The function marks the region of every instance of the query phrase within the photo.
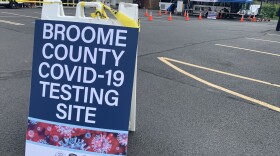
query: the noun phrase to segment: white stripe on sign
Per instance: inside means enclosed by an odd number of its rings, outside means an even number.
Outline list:
[[[219,44],[215,44],[216,46],[220,46],[230,48],[243,50],[252,52],[264,54],[276,56],[280,57],[280,54],[277,54],[265,52],[256,50],[249,49],[238,47],[231,46]]]
[[[23,25],[25,24],[13,22],[4,20],[0,20],[0,23],[5,23],[15,25],[19,25],[17,26],[21,25]]]
[[[268,34],[266,35],[275,36],[279,36],[280,38],[280,35],[276,34]]]
[[[38,17],[30,16],[18,14],[6,12],[2,12],[2,13],[7,14],[14,15],[18,16],[31,18],[38,19],[40,18]]]
[[[245,38],[247,39],[260,41],[269,42],[276,43],[280,43],[279,41],[267,40],[260,39],[254,38]]]

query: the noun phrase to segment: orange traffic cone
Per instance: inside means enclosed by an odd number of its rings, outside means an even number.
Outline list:
[[[166,9],[164,14],[167,15],[168,13]]]
[[[168,18],[168,21],[172,21],[172,16],[170,11],[170,14]]]
[[[198,19],[198,20],[202,20],[202,16],[200,12]]]
[[[148,9],[146,9],[146,11],[144,15],[144,16],[148,17],[149,16],[148,11]]]
[[[184,16],[185,18],[187,15],[187,14],[185,9]]]
[[[240,22],[244,22],[244,16],[243,14],[240,20]]]
[[[188,21],[189,21],[189,16],[188,12],[187,12],[185,20]]]
[[[153,21],[152,13],[151,11],[148,19],[149,21]]]
[[[257,20],[255,16],[255,14],[252,19],[252,22],[256,22]]]
[[[158,15],[158,16],[162,16],[161,10],[159,10]]]

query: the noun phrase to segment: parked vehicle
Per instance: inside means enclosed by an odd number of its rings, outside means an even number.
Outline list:
[[[0,6],[3,6],[7,8],[15,9],[21,7],[19,6],[23,6],[23,2],[18,2],[15,0],[0,0]]]
[[[194,15],[199,15],[201,13],[202,16],[207,17],[208,13],[211,12],[217,12],[215,13],[223,12],[221,13],[226,12],[230,12],[231,8],[229,7],[220,6],[206,5],[193,5],[193,7],[192,11]]]
[[[250,5],[250,8],[248,9],[240,9],[240,12],[239,10],[238,14],[245,15],[258,15],[259,13],[260,5]]]

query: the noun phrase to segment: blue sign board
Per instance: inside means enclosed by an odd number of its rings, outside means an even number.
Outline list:
[[[43,20],[36,20],[35,33],[31,90],[28,126],[26,137],[27,141],[26,155],[31,156],[30,153],[37,153],[27,147],[32,145],[32,149],[45,150],[39,148],[45,148],[55,153],[59,152],[79,155],[80,152],[88,154],[99,155],[126,155],[128,130],[131,100],[138,38],[138,29],[114,26],[103,25],[84,23],[70,22]],[[50,156],[50,152],[46,155]]]

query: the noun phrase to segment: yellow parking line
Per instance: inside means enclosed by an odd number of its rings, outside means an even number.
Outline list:
[[[158,59],[167,65],[179,72],[195,80],[204,84],[222,91],[227,93],[238,97],[252,102],[257,104],[275,111],[280,112],[280,108],[272,105],[268,103],[255,99],[245,95],[239,93],[228,89],[217,85],[209,82],[196,76],[189,73],[170,63],[172,61],[181,62],[183,61],[179,61],[168,58],[162,57],[158,57]]]
[[[32,18],[37,19],[41,19],[38,17],[30,16],[18,14],[6,12],[2,12],[2,13],[7,14],[19,16],[24,17]]]
[[[13,22],[5,20],[0,20],[1,23],[5,23],[13,25],[17,25],[18,26],[23,25],[25,24]]]
[[[268,42],[276,43],[280,43],[279,41],[267,40],[254,38],[245,38],[247,39],[259,41]]]
[[[277,54],[265,52],[256,50],[249,49],[238,47],[231,46],[220,44],[215,44],[216,46],[220,46],[230,48],[243,50],[257,53],[265,54],[269,55],[276,56],[280,57],[280,54]]]
[[[206,70],[217,73],[230,76],[238,78],[247,80],[255,82],[260,83],[267,85],[270,85],[271,86],[280,88],[280,85],[279,84],[275,84],[268,82],[256,79],[243,76],[230,73],[225,72],[223,71],[217,70],[210,68],[205,67],[193,64],[185,62],[172,59],[168,58],[163,58],[166,60],[182,64],[193,67],[201,69]]]

